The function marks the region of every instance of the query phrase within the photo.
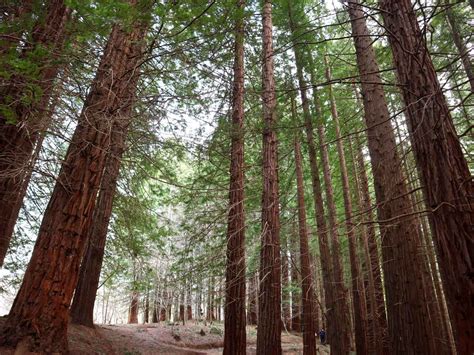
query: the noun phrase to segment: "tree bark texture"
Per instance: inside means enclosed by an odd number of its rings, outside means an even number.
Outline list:
[[[51,114],[48,109],[53,86],[60,67],[57,61],[61,53],[65,37],[65,30],[71,11],[62,0],[54,0],[48,4],[45,21],[40,21],[33,27],[31,46],[24,48],[21,55],[24,58],[39,48],[48,48],[48,56],[44,56],[35,63],[41,69],[35,78],[27,78],[18,74],[13,76],[3,84],[0,93],[0,145],[0,266],[2,266],[8,249],[20,207],[26,190],[23,184],[28,174],[30,162],[36,144],[41,131],[45,129],[45,123],[49,121],[47,116]],[[32,97],[31,87],[36,87],[39,97]]]
[[[450,8],[454,5],[446,4],[446,19],[451,32],[454,43],[459,53],[460,58],[471,88],[471,92],[474,92],[474,73],[473,66],[470,59],[469,52],[462,38],[455,14],[452,8]]]
[[[332,346],[332,351],[336,354],[345,354],[349,352],[350,348],[350,338],[351,332],[349,307],[348,303],[347,290],[344,284],[343,271],[341,260],[342,255],[339,238],[333,187],[329,159],[329,154],[325,136],[325,129],[323,125],[321,109],[317,95],[316,89],[313,89],[314,101],[319,121],[317,129],[318,129],[319,143],[323,169],[323,177],[324,177],[329,220],[329,228],[332,244],[331,265],[332,263],[334,289],[331,302],[328,302],[329,306],[334,308],[334,315],[329,321],[333,322],[328,329],[332,332],[329,335],[329,340]]]
[[[110,141],[110,132],[116,119],[123,116],[123,112],[128,113],[132,103],[129,96],[129,81],[136,68],[135,51],[131,50],[142,40],[143,32],[137,29],[127,32],[116,25],[110,37],[74,134],[42,222],[36,244],[21,287],[14,302],[1,336],[1,344],[14,345],[26,338],[31,336],[30,349],[42,352],[67,352],[67,327],[69,306],[78,277],[80,262],[87,243],[87,237],[84,232],[91,221],[99,185],[104,169],[106,154]]]
[[[281,271],[279,229],[280,229],[279,212],[278,169],[277,138],[275,129],[276,119],[276,106],[272,34],[272,0],[265,0],[263,4],[263,80],[262,84],[263,90],[262,94],[264,129],[263,134],[263,176],[261,253],[260,262],[260,277],[257,342],[257,354],[278,355],[282,353],[281,342]]]
[[[336,134],[336,144],[338,153],[342,184],[345,216],[346,231],[348,238],[352,287],[352,295],[355,329],[355,340],[357,353],[363,354],[367,353],[367,331],[366,326],[367,312],[364,300],[363,285],[363,281],[360,274],[360,270],[359,259],[357,253],[357,247],[355,230],[353,222],[352,209],[352,200],[350,194],[350,188],[344,149],[341,137],[340,126],[336,104],[332,86],[330,83],[328,86],[331,109],[331,115],[334,122],[334,126]],[[332,79],[330,68],[326,57],[325,56],[326,72],[326,77],[329,83]]]
[[[235,29],[233,99],[232,107],[231,155],[229,198],[229,206],[227,238],[226,293],[225,298],[224,347],[223,354],[229,355],[234,354],[246,354],[246,335],[245,288],[246,284],[245,275],[246,270],[245,263],[245,223],[244,200],[244,137],[243,133],[244,113],[244,23],[243,14],[239,13]],[[237,0],[237,11],[242,12],[244,8],[244,0]]]
[[[300,244],[301,283],[302,313],[303,347],[303,354],[309,355],[316,354],[316,331],[314,304],[314,293],[311,269],[308,239],[308,234],[306,218],[306,212],[304,192],[303,174],[302,163],[301,149],[298,135],[295,140],[295,160],[297,184],[298,217]]]
[[[383,266],[386,296],[389,336],[389,351],[395,353],[436,353],[431,347],[430,336],[431,331],[424,293],[423,279],[420,270],[423,259],[419,253],[420,247],[420,237],[417,232],[419,229],[414,218],[410,217],[413,212],[401,166],[401,160],[398,155],[395,140],[377,63],[364,17],[358,2],[352,1],[349,6],[353,34],[361,80],[369,147],[377,202],[377,209],[382,241]],[[404,219],[401,215],[408,215]]]
[[[474,183],[460,145],[447,104],[439,83],[413,8],[409,0],[399,1],[380,1],[384,22],[389,34],[389,41],[392,49],[393,57],[406,108],[405,113],[417,164],[420,170],[427,205],[431,211],[429,215],[445,290],[459,353],[472,353],[474,349],[474,324],[471,319],[474,312],[474,240],[472,230],[474,223]]]

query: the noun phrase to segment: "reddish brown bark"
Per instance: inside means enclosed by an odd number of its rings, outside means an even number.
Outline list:
[[[365,260],[368,270],[369,295],[370,303],[374,303],[375,307],[372,308],[372,313],[370,319],[372,329],[371,342],[373,350],[369,349],[371,353],[383,354],[388,352],[388,343],[387,338],[388,334],[384,295],[382,281],[379,255],[376,238],[374,209],[372,205],[371,195],[369,189],[369,183],[362,148],[362,142],[359,136],[357,136],[357,154],[356,154],[358,177],[360,181],[361,201],[364,217],[366,237],[364,237],[363,246],[365,256]],[[359,92],[355,89],[358,106],[361,102]]]
[[[474,281],[472,277],[474,270],[474,240],[472,236],[472,227],[474,223],[474,183],[459,142],[447,104],[439,83],[412,5],[409,0],[394,1],[380,1],[384,22],[389,32],[389,39],[396,69],[406,107],[405,113],[416,160],[421,173],[421,178],[426,201],[431,211],[429,215],[438,256],[440,269],[443,281],[459,353],[472,353],[474,349],[474,324],[471,319],[474,312]]]
[[[230,181],[229,194],[229,207],[227,237],[226,293],[225,299],[224,346],[223,354],[244,354],[246,350],[246,325],[245,302],[245,223],[244,200],[244,140],[243,133],[244,111],[244,19],[239,12],[235,28],[233,100],[232,105],[232,123]],[[236,7],[240,13],[244,10],[244,0],[237,0]]]
[[[26,189],[24,183],[27,178],[34,148],[41,131],[45,129],[45,120],[47,120],[50,97],[59,68],[58,59],[64,43],[66,25],[71,11],[65,4],[63,0],[54,0],[49,3],[46,12],[46,19],[36,24],[31,35],[32,39],[31,45],[24,48],[21,56],[25,58],[36,49],[40,47],[48,47],[48,56],[44,56],[35,63],[41,69],[35,78],[28,78],[18,75],[14,75],[6,82],[2,82],[2,88],[0,92],[0,107],[8,109],[10,115],[0,111],[0,256],[0,266],[2,265],[9,245],[18,214]],[[36,86],[42,94],[38,97],[30,98],[31,92],[30,86]]]
[[[347,293],[347,290],[344,284],[343,271],[341,260],[342,253],[339,240],[336,214],[336,210],[329,159],[329,154],[326,142],[324,126],[323,126],[321,109],[317,95],[316,88],[313,91],[315,105],[319,122],[318,123],[318,133],[325,185],[329,220],[329,228],[332,244],[332,256],[331,260],[333,275],[334,289],[329,307],[333,307],[333,317],[329,320],[334,323],[330,326],[329,340],[332,347],[332,351],[336,354],[344,354],[350,351],[350,317]]]
[[[257,325],[258,311],[257,303],[258,297],[257,298],[258,292],[258,288],[257,284],[258,278],[256,274],[251,276],[249,281],[248,294],[248,299],[247,320],[247,324],[252,325]]]
[[[302,164],[301,149],[298,136],[295,137],[295,160],[297,184],[298,218],[299,225],[301,274],[302,306],[303,310],[302,315],[303,343],[303,354],[316,354],[316,339],[315,335],[316,331],[314,304],[314,291],[312,281],[308,240],[308,232],[306,222],[306,213]]]
[[[422,259],[419,254],[420,242],[416,220],[412,217],[413,211],[401,167],[401,162],[397,152],[395,140],[381,80],[371,41],[363,15],[357,2],[353,1],[349,5],[353,33],[357,56],[357,61],[361,78],[366,122],[368,129],[368,142],[378,206],[377,210],[382,240],[383,265],[387,307],[388,325],[390,341],[389,346],[391,353],[435,353],[435,349],[431,349],[429,320],[424,293],[423,278],[420,271]]]
[[[282,254],[281,258],[282,262],[282,320],[283,324],[282,325],[285,330],[290,331],[291,329],[291,306],[290,302],[291,298],[291,294],[289,289],[290,287],[290,276],[289,269],[288,254],[287,247],[282,248]]]
[[[290,250],[291,262],[291,277],[292,291],[291,295],[292,303],[292,317],[291,322],[292,328],[290,329],[296,332],[301,332],[301,292],[299,288],[301,284],[300,267],[299,256],[297,251],[298,249],[298,232],[296,223],[293,223],[291,232],[290,236],[291,240]]]
[[[318,234],[318,240],[321,257],[321,263],[324,293],[326,304],[326,311],[325,318],[330,320],[328,323],[328,333],[327,342],[331,342],[332,329],[336,322],[333,320],[334,314],[334,307],[330,305],[333,300],[334,284],[332,280],[331,265],[331,256],[327,233],[327,226],[326,222],[320,177],[320,173],[317,161],[317,156],[314,138],[314,129],[307,96],[306,84],[304,79],[303,70],[303,62],[302,53],[294,39],[293,44],[297,74],[303,110],[304,123],[311,173],[311,178],[313,194],[313,200],[315,208],[315,216]],[[296,109],[294,99],[292,100],[292,120],[296,121]],[[291,14],[290,19],[293,37],[295,36],[293,19]],[[291,5],[289,2],[289,8],[291,12]]]
[[[146,324],[147,323],[149,323],[149,314],[150,310],[149,299],[149,295],[148,291],[145,298],[144,313],[144,318],[143,322]]]
[[[139,294],[137,291],[133,291],[131,297],[130,305],[129,310],[128,324],[137,324],[138,322],[139,299]]]
[[[331,115],[334,122],[334,126],[336,134],[336,143],[339,159],[339,164],[341,175],[345,215],[346,231],[348,238],[349,246],[350,262],[352,285],[352,297],[354,314],[355,334],[356,352],[362,354],[367,353],[367,332],[366,325],[367,311],[365,307],[363,288],[363,280],[361,279],[359,261],[357,253],[355,229],[353,223],[352,208],[352,200],[350,196],[350,189],[346,161],[345,154],[341,138],[340,126],[336,104],[332,86],[330,83],[328,86],[329,92],[329,96],[331,107]],[[326,77],[329,83],[332,79],[330,69],[327,60],[325,56],[326,72]]]
[[[273,56],[272,29],[272,0],[265,0],[263,4],[263,16],[262,20],[263,28],[263,51],[262,98],[264,127],[263,132],[263,175],[261,255],[260,260],[260,277],[257,342],[257,353],[264,354],[278,355],[282,353],[281,344],[281,271],[279,229],[279,207],[277,138],[275,128],[276,120],[277,122]]]
[[[455,45],[459,53],[463,67],[469,82],[471,88],[471,92],[474,92],[474,72],[470,57],[469,52],[461,36],[460,30],[452,8],[450,8],[454,5],[446,4],[446,18],[448,25],[450,28],[452,37]],[[449,3],[446,0],[445,3]]]
[[[108,42],[91,89],[86,101],[51,198],[44,215],[35,247],[21,287],[14,302],[1,336],[1,344],[14,345],[26,338],[31,336],[30,348],[41,352],[67,352],[67,333],[68,310],[75,286],[78,278],[80,261],[87,242],[85,230],[92,217],[100,181],[104,168],[106,152],[110,139],[110,130],[117,117],[122,117],[122,112],[128,112],[130,104],[128,84],[136,66],[131,50],[141,38],[141,31],[125,32],[116,25]]]

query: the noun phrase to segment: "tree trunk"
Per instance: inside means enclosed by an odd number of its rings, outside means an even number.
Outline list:
[[[453,4],[446,4],[446,19],[451,32],[454,43],[459,53],[460,58],[463,66],[471,88],[471,92],[474,92],[474,72],[470,58],[469,54],[469,50],[467,49],[466,45],[461,37],[460,30],[452,8]]]
[[[314,131],[313,124],[309,107],[309,101],[307,97],[306,85],[304,79],[302,53],[294,40],[294,45],[295,61],[300,92],[303,109],[303,114],[311,173],[313,195],[315,210],[315,216],[318,234],[318,243],[321,255],[321,260],[323,284],[326,306],[326,319],[330,320],[328,324],[330,330],[337,323],[334,319],[334,308],[332,304],[333,300],[334,284],[331,269],[331,257],[330,248],[327,235],[327,230],[321,184],[315,144],[314,139]],[[293,121],[296,121],[296,107],[293,99],[292,106],[292,111]],[[326,341],[331,342],[330,335]],[[327,333],[332,334],[331,330]],[[292,30],[293,37],[295,35]]]
[[[300,266],[299,258],[297,250],[298,250],[298,233],[296,224],[292,220],[292,229],[290,233],[290,249],[291,271],[291,280],[292,290],[291,294],[292,302],[292,327],[291,329],[296,332],[301,332],[301,294],[300,287],[301,283]]]
[[[243,133],[244,111],[244,21],[243,17],[244,0],[237,0],[238,19],[236,20],[234,53],[234,80],[233,85],[231,155],[229,199],[229,207],[227,237],[226,293],[225,299],[224,346],[223,354],[244,354],[246,350],[246,336],[245,289],[246,284],[245,277],[245,223],[244,200],[244,140]]]
[[[263,135],[263,185],[262,208],[262,242],[260,264],[260,276],[258,329],[257,334],[257,354],[265,354],[278,355],[282,353],[281,344],[281,271],[279,229],[279,204],[278,175],[277,138],[275,129],[276,119],[276,105],[273,58],[272,29],[272,0],[265,0],[263,6],[263,80],[262,84],[263,88],[262,97],[264,126]]]
[[[302,301],[302,306],[303,310],[302,315],[303,341],[303,354],[316,354],[316,342],[315,333],[316,333],[314,305],[314,291],[312,281],[308,240],[308,232],[306,222],[306,210],[305,205],[302,164],[301,149],[298,135],[295,138],[295,160],[297,184],[298,217],[299,225],[300,249],[301,279]]]
[[[291,330],[291,315],[290,292],[290,286],[289,277],[290,279],[288,256],[288,252],[287,243],[285,242],[286,246],[282,250],[282,309],[282,314],[283,328],[287,331]]]
[[[334,316],[329,320],[335,322],[328,328],[331,332],[329,335],[329,341],[331,344],[331,349],[334,354],[347,354],[350,350],[350,339],[351,335],[350,326],[350,317],[347,293],[347,290],[344,284],[343,274],[343,270],[341,262],[341,250],[338,233],[338,229],[336,217],[336,209],[330,169],[329,156],[322,119],[322,115],[316,89],[313,92],[316,110],[318,111],[318,130],[319,142],[323,166],[323,175],[325,183],[326,194],[326,198],[328,206],[329,222],[329,227],[332,243],[332,257],[333,279],[334,285],[333,300],[329,306],[334,308]]]
[[[258,287],[257,282],[258,278],[256,274],[251,276],[249,281],[248,300],[248,301],[247,324],[252,325],[257,325],[257,317],[258,313],[257,304]]]
[[[438,256],[440,269],[446,294],[459,353],[470,353],[474,351],[474,328],[472,322],[474,311],[474,281],[472,277],[474,270],[474,241],[472,237],[472,227],[474,223],[474,183],[460,145],[447,104],[438,81],[434,67],[424,42],[424,37],[417,22],[416,15],[409,0],[394,1],[380,1],[384,22],[389,32],[389,37],[398,78],[406,107],[406,115],[416,161],[421,173],[421,178],[427,204],[431,211],[429,215]]]
[[[144,314],[144,324],[149,323],[149,313],[150,309],[149,304],[149,291],[147,291],[147,293],[145,297]]]
[[[19,210],[26,191],[24,184],[27,178],[33,152],[41,131],[45,129],[45,122],[49,122],[49,103],[54,83],[60,67],[57,61],[62,50],[65,37],[65,29],[71,11],[62,0],[53,0],[48,6],[44,22],[40,21],[36,24],[31,35],[32,39],[32,47],[23,49],[22,58],[39,47],[48,47],[49,55],[39,59],[36,65],[41,68],[35,79],[14,75],[7,82],[3,83],[0,92],[0,145],[0,266],[1,268],[10,243]],[[42,94],[40,97],[29,98],[32,86],[37,87]]]
[[[137,324],[138,322],[139,299],[139,295],[138,291],[133,291],[131,296],[131,300],[129,309],[129,313],[128,324]]]
[[[355,334],[356,349],[357,353],[362,354],[367,353],[367,331],[366,326],[367,316],[367,312],[364,300],[363,285],[363,280],[361,279],[359,261],[357,254],[356,239],[355,230],[353,222],[352,209],[352,201],[350,195],[350,188],[346,162],[345,154],[341,138],[340,126],[335,99],[331,83],[328,85],[331,108],[331,113],[334,124],[336,135],[336,144],[338,153],[342,184],[345,215],[346,231],[348,237],[352,286],[352,296],[354,312]],[[326,78],[330,83],[332,79],[329,64],[325,56],[326,74]]]
[[[129,114],[131,103],[128,85],[137,63],[132,50],[143,37],[143,31],[136,29],[127,33],[116,25],[108,42],[91,89],[86,101],[51,198],[45,212],[33,253],[22,283],[3,330],[0,343],[14,345],[27,337],[32,337],[31,349],[44,352],[67,352],[67,327],[69,306],[78,277],[80,263],[87,241],[85,231],[92,218],[97,193],[104,168],[106,154],[110,139],[110,129],[116,119]]]
[[[419,254],[420,238],[416,221],[412,216],[413,212],[401,167],[401,161],[398,155],[395,140],[378,67],[364,16],[358,3],[354,0],[349,6],[349,11],[356,50],[358,66],[361,78],[366,124],[368,128],[368,142],[378,208],[378,216],[382,238],[383,269],[386,293],[388,324],[390,340],[390,353],[437,353],[430,346],[430,327],[424,295],[424,287],[420,267],[421,258]]]
[[[373,315],[373,337],[375,353],[380,354],[388,353],[388,342],[387,338],[388,334],[384,295],[378,249],[377,245],[375,225],[376,219],[374,215],[370,191],[369,190],[369,183],[364,158],[361,139],[357,136],[357,159],[358,176],[360,180],[362,204],[366,216],[365,218],[367,238],[363,248],[366,255],[366,263],[369,268],[369,284],[370,292],[375,298],[370,302],[375,302],[375,307]],[[359,93],[355,87],[354,89],[358,105],[361,102]]]

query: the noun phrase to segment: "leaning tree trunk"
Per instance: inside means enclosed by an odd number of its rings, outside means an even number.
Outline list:
[[[303,175],[301,149],[298,134],[295,138],[295,160],[297,184],[298,218],[299,226],[300,250],[302,305],[303,310],[302,315],[303,343],[303,354],[309,355],[316,354],[316,331],[314,305],[314,289],[313,289],[308,239],[308,232],[306,222],[306,211],[304,193]]]
[[[60,352],[67,352],[67,329],[69,305],[77,282],[81,258],[87,242],[84,232],[87,225],[91,221],[110,139],[110,130],[117,117],[122,117],[122,112],[128,112],[132,103],[129,99],[129,82],[136,66],[133,48],[142,38],[141,31],[135,30],[127,32],[116,25],[104,51],[103,56],[80,118],[43,219],[33,253],[21,286],[10,312],[1,336],[1,344],[15,345],[26,338],[32,339],[29,346],[32,350],[49,353]]]
[[[427,204],[430,209],[429,217],[438,254],[440,267],[459,353],[472,353],[474,349],[474,329],[472,318],[474,311],[474,280],[472,276],[474,272],[474,240],[472,236],[472,227],[474,223],[474,183],[459,142],[447,104],[439,83],[412,5],[409,0],[391,1],[380,1],[384,22],[388,32],[398,79],[400,83],[406,108],[405,112],[416,161],[421,173],[421,178]]]
[[[276,106],[272,35],[272,0],[265,0],[263,6],[263,88],[262,97],[264,126],[263,133],[263,184],[262,207],[262,241],[260,263],[260,279],[257,340],[257,354],[278,355],[282,353],[281,342],[281,272],[279,231],[280,227],[279,218],[278,164],[277,149],[277,138],[275,129],[276,119]]]
[[[229,207],[227,237],[226,292],[224,310],[225,315],[224,328],[224,347],[223,354],[243,354],[246,350],[246,335],[245,288],[246,284],[245,275],[245,223],[244,200],[244,140],[243,133],[244,111],[244,20],[241,13],[236,22],[234,52],[234,81],[233,85],[231,155],[229,199]],[[236,8],[240,13],[244,10],[244,0],[237,0]]]
[[[93,327],[93,314],[96,294],[99,282],[105,248],[108,227],[112,212],[113,202],[123,154],[126,148],[125,146],[128,129],[132,119],[132,104],[135,99],[136,88],[139,76],[138,68],[133,68],[134,75],[128,81],[128,93],[124,93],[125,102],[129,103],[127,110],[123,110],[121,117],[116,117],[112,130],[110,141],[110,147],[108,151],[101,186],[92,218],[92,223],[88,224],[84,233],[87,237],[88,243],[81,265],[79,277],[70,311],[72,323]],[[142,42],[133,45],[131,55],[136,67],[142,58]],[[135,38],[141,38],[145,35],[146,27],[138,24],[136,28]],[[113,31],[119,31],[118,27]]]
[[[133,291],[131,295],[130,303],[129,312],[128,324],[136,324],[138,323],[138,319],[139,299],[139,295],[138,291]]]
[[[350,188],[345,155],[341,137],[340,126],[336,104],[332,86],[331,84],[328,85],[329,93],[329,97],[331,108],[331,114],[334,124],[336,135],[336,143],[339,159],[339,164],[341,175],[345,215],[346,231],[348,238],[350,261],[352,288],[352,295],[354,315],[355,332],[356,353],[363,354],[367,353],[367,327],[366,329],[367,313],[366,306],[364,301],[363,282],[360,273],[359,259],[357,253],[357,245],[352,213],[352,200],[350,196]],[[327,57],[325,57],[326,73],[326,79],[330,82],[332,81],[330,69],[328,64]]]
[[[423,280],[419,270],[422,259],[419,254],[420,238],[417,232],[419,228],[413,216],[413,212],[401,166],[389,113],[374,51],[363,13],[358,3],[354,1],[349,4],[349,11],[356,50],[358,67],[360,73],[369,147],[377,202],[377,209],[382,241],[383,266],[386,296],[389,336],[390,340],[389,347],[392,353],[436,353],[435,349],[431,349],[429,317],[426,310]]]
[[[0,234],[0,266],[2,266],[10,243],[19,210],[26,191],[24,183],[29,171],[30,160],[41,131],[45,129],[45,124],[48,120],[49,104],[54,83],[60,67],[58,63],[65,39],[65,30],[71,11],[62,0],[54,0],[49,3],[45,20],[37,23],[31,32],[32,46],[24,49],[22,53],[22,57],[42,46],[48,48],[49,53],[35,63],[41,69],[35,78],[28,78],[21,75],[12,75],[8,81],[3,82],[0,91]],[[37,87],[42,94],[39,98],[29,98],[31,87]]]

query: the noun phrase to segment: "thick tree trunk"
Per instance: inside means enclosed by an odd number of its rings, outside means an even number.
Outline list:
[[[128,118],[126,115],[121,121],[122,125],[116,124],[112,130],[111,143],[111,147],[107,157],[105,168],[97,201],[92,218],[93,222],[89,224],[88,230],[84,233],[89,241],[81,266],[79,277],[70,312],[72,323],[86,326],[93,327],[93,314],[96,294],[99,283],[104,253],[109,222],[111,217],[113,204],[121,162],[122,155],[125,149],[125,141],[127,126],[131,119],[129,111]],[[129,85],[133,86],[133,82]]]
[[[139,43],[143,36],[142,30],[124,31],[117,25],[112,32],[77,126],[51,198],[43,218],[36,244],[21,287],[14,302],[1,336],[1,344],[14,345],[27,337],[31,337],[30,349],[42,352],[67,352],[67,335],[68,309],[78,277],[80,262],[87,242],[86,229],[92,218],[97,193],[104,168],[106,154],[110,139],[110,130],[117,118],[122,117],[124,112],[128,115],[132,102],[129,97],[129,82],[136,66],[134,47]]]
[[[60,67],[58,61],[65,37],[65,30],[70,14],[70,10],[62,0],[53,0],[48,5],[45,20],[36,24],[31,35],[32,39],[32,46],[23,49],[22,57],[40,47],[47,47],[50,53],[39,60],[36,64],[41,68],[36,78],[26,78],[19,75],[13,75],[8,82],[3,83],[0,92],[0,124],[0,266],[2,266],[8,249],[18,214],[26,189],[24,185],[27,178],[33,152],[41,131],[45,129],[45,122],[49,122],[49,103],[54,83]],[[31,86],[37,87],[42,94],[39,98],[29,98]]]
[[[302,305],[303,310],[302,315],[303,341],[303,354],[316,354],[316,339],[315,335],[316,331],[314,305],[314,292],[312,280],[308,239],[308,232],[306,222],[306,212],[304,192],[303,173],[302,164],[301,149],[298,136],[295,137],[295,160],[297,184],[298,218],[299,226],[300,248],[301,279]]]
[[[257,338],[257,354],[265,354],[278,355],[282,353],[281,341],[281,271],[279,229],[279,207],[277,138],[275,129],[276,119],[276,105],[273,58],[272,29],[272,0],[265,0],[263,6],[263,89],[262,96],[264,127],[263,134],[263,185],[262,208],[262,242],[260,264],[259,312]]]
[[[422,259],[419,254],[420,242],[416,220],[412,217],[413,211],[401,167],[401,162],[397,152],[396,144],[377,63],[364,16],[357,1],[348,4],[357,56],[357,62],[361,78],[366,124],[368,128],[368,141],[378,208],[377,208],[382,238],[382,247],[384,278],[385,283],[389,334],[390,338],[390,353],[437,353],[431,348],[430,336],[431,332],[424,294],[423,279],[420,270]]]
[[[225,299],[224,346],[223,354],[244,354],[246,350],[246,335],[245,288],[246,284],[245,275],[245,223],[244,200],[244,138],[243,133],[244,111],[244,23],[243,14],[239,13],[235,28],[234,61],[234,80],[233,85],[231,155],[229,199],[229,207],[227,237],[226,293]],[[244,0],[237,0],[237,10],[241,13],[244,9]]]
[[[138,291],[133,291],[131,297],[130,305],[129,310],[128,324],[137,324],[138,322],[139,299],[139,295]]]
[[[135,99],[135,92],[139,74],[139,70],[133,68],[134,75],[128,81],[128,97],[124,95],[123,99],[129,104],[127,111],[122,111],[121,117],[116,117],[112,130],[110,140],[110,149],[108,150],[104,172],[101,182],[101,186],[92,218],[92,223],[89,223],[84,233],[87,237],[88,243],[86,251],[82,261],[79,277],[70,311],[72,323],[93,327],[93,315],[96,293],[99,283],[109,222],[111,217],[114,197],[121,164],[122,156],[126,148],[126,139],[129,125],[132,119],[132,104]],[[142,57],[142,45],[134,44],[132,48],[133,58],[136,67]],[[144,36],[146,30],[145,26],[137,26],[135,36]],[[113,31],[119,31],[118,27]]]
[[[472,227],[474,223],[474,183],[460,145],[447,104],[438,81],[434,67],[424,42],[424,37],[417,22],[416,15],[409,0],[395,1],[380,1],[384,22],[387,28],[398,79],[400,83],[406,108],[406,115],[414,153],[420,172],[426,200],[431,212],[429,216],[439,260],[439,264],[446,294],[459,353],[470,353],[474,351],[474,329],[472,318],[474,311],[474,281],[472,277],[474,270],[474,240],[472,236]]]
[[[346,231],[348,236],[351,274],[352,284],[352,295],[354,314],[356,351],[360,354],[367,354],[367,331],[366,326],[367,316],[367,312],[364,300],[363,285],[363,281],[360,274],[360,270],[359,261],[357,253],[357,245],[352,213],[352,201],[350,195],[350,188],[345,155],[341,137],[340,126],[336,104],[331,83],[329,86],[329,96],[331,107],[331,114],[334,124],[336,135],[336,142],[339,159],[339,163],[341,174],[345,215]],[[325,56],[326,74],[326,78],[330,83],[332,79],[329,64]]]
[[[474,72],[472,64],[470,59],[469,52],[461,36],[460,30],[452,8],[453,5],[446,4],[446,19],[451,31],[452,37],[455,45],[459,53],[460,58],[463,66],[471,88],[471,92],[474,92]]]

